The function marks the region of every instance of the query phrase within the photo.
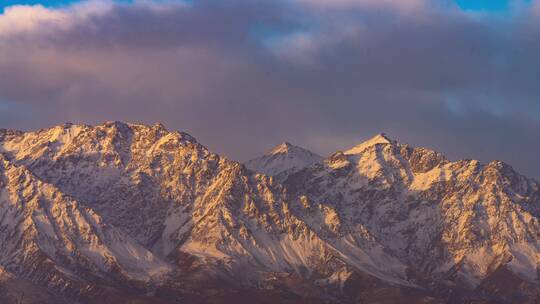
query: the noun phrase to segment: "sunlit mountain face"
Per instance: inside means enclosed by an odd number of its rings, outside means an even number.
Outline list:
[[[0,2],[0,303],[370,303],[537,303],[539,298],[540,134],[540,42],[540,2],[536,0],[499,1],[355,0],[220,1],[192,0],[8,0]]]
[[[244,165],[227,159],[210,151],[189,134],[166,129],[162,124],[148,125],[111,121],[99,125],[67,124],[31,132],[0,129],[0,157],[1,293],[3,303],[15,303],[23,297],[27,303],[113,303],[134,301],[138,303],[249,303],[254,302],[283,303],[395,303],[407,298],[407,303],[468,303],[473,300],[482,303],[535,303],[538,291],[540,184],[516,172],[510,165],[497,160],[484,164],[476,160],[451,161],[438,152],[401,143],[381,133],[349,149],[324,157],[289,143],[284,143]]]

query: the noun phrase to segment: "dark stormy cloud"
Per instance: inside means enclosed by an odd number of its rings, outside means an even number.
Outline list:
[[[434,148],[453,158],[476,158],[485,162],[495,159],[504,160],[529,176],[540,178],[540,4],[515,1],[505,12],[466,11],[448,1],[335,0],[213,1],[137,1],[130,3],[115,3],[108,1],[88,1],[62,7],[18,6],[7,8],[0,17],[0,127],[27,129],[41,128],[68,121],[94,124],[109,120],[163,122],[168,128],[187,131],[213,150],[238,160],[246,160],[285,140],[302,145],[322,154],[349,147],[378,132],[385,132],[402,142]]]

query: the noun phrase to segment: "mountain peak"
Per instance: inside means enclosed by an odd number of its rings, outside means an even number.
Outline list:
[[[285,141],[272,149],[268,154],[273,155],[287,153],[291,152],[292,149],[297,148],[302,149],[302,148],[295,146],[290,143],[286,141]]]
[[[114,126],[118,127],[116,126],[127,126],[127,123],[120,121],[107,121],[103,123],[103,125],[109,127]]]
[[[285,173],[293,173],[322,160],[322,157],[304,148],[297,146],[285,141],[274,148],[264,155],[249,161],[245,163],[246,167],[253,171],[275,176]]]
[[[392,141],[387,135],[387,134],[383,132],[376,135],[369,140],[373,140],[384,141],[387,143],[391,143]]]
[[[168,132],[168,130],[161,122],[157,122],[152,126],[156,129],[161,130],[167,132]]]
[[[380,133],[363,142],[344,152],[344,154],[355,154],[363,152],[366,148],[379,144],[391,144],[396,142],[392,140],[384,133]]]

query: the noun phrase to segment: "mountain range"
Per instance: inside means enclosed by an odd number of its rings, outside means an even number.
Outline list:
[[[475,160],[451,161],[439,152],[400,143],[381,133],[349,149],[324,157],[289,143],[283,143],[264,155],[242,164],[213,153],[187,133],[167,130],[162,124],[149,125],[114,122],[94,126],[70,123],[31,132],[0,129],[0,303],[468,303],[540,303],[540,183],[517,173],[510,165],[497,160],[484,165]]]

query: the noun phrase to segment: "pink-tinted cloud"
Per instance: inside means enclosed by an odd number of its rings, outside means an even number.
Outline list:
[[[47,33],[54,33],[60,31],[65,31],[71,29],[75,24],[84,22],[96,15],[102,15],[108,12],[113,6],[113,2],[109,1],[89,1],[81,4],[77,4],[66,8],[49,9],[41,5],[16,5],[5,8],[4,12],[0,17],[0,37],[6,38],[10,36],[25,35],[37,35]]]

